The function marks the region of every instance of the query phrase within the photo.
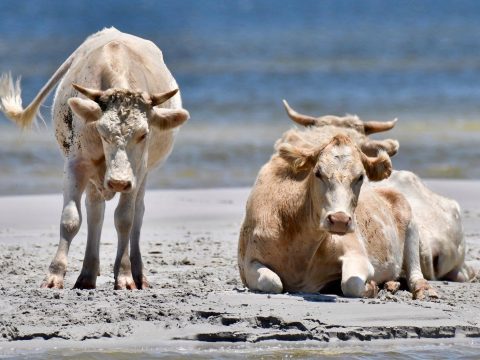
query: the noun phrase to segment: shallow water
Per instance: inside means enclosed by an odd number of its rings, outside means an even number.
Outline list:
[[[380,341],[375,342],[348,344],[341,343],[318,345],[307,342],[284,343],[280,342],[268,342],[264,344],[225,344],[214,346],[207,344],[197,345],[194,350],[189,346],[147,347],[140,350],[86,350],[55,350],[45,352],[41,351],[18,353],[8,358],[19,359],[27,355],[29,359],[40,360],[52,358],[61,359],[95,360],[152,359],[177,359],[187,357],[193,359],[293,359],[350,359],[354,360],[371,359],[377,360],[390,359],[401,359],[424,360],[435,358],[448,359],[469,360],[478,359],[480,344],[477,339],[452,341],[447,339],[442,341],[400,341],[395,343]]]
[[[27,104],[61,62],[90,34],[108,25],[151,39],[162,48],[167,64],[180,84],[185,106],[191,113],[191,119],[181,131],[175,148],[165,167],[151,175],[150,188],[173,187],[185,188],[252,185],[259,167],[271,156],[273,142],[292,125],[284,113],[280,99],[285,98],[299,111],[315,115],[355,113],[364,119],[400,119],[396,129],[387,135],[401,140],[401,151],[394,159],[395,168],[413,170],[426,177],[480,178],[479,116],[480,82],[480,21],[480,3],[476,1],[374,1],[305,1],[291,2],[274,0],[217,2],[213,1],[101,1],[66,2],[59,0],[40,2],[31,0],[22,2],[0,2],[0,70],[23,76],[23,99]],[[0,195],[61,191],[62,160],[51,132],[42,131],[22,134],[0,117]],[[48,125],[51,98],[42,110]]]

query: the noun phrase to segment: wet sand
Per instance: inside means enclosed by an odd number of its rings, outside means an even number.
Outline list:
[[[113,264],[116,248],[116,238],[113,221],[114,200],[108,203],[101,245],[101,271],[96,290],[71,290],[81,268],[86,240],[86,220],[72,244],[64,290],[51,290],[39,288],[57,246],[58,226],[62,200],[60,195],[0,197],[0,354],[9,355],[58,349],[128,349],[133,352],[148,349],[183,349],[187,352],[194,349],[222,344],[283,344],[288,341],[301,341],[298,346],[317,344],[351,344],[361,341],[396,343],[421,339],[463,340],[480,336],[480,282],[460,283],[432,282],[442,297],[437,301],[412,301],[409,293],[402,291],[394,295],[381,292],[377,299],[349,299],[332,295],[290,294],[274,295],[251,293],[242,286],[236,266],[237,239],[249,189],[232,189],[148,191],[146,197],[146,208],[141,247],[151,289],[139,291],[113,291]],[[432,180],[427,182],[431,188],[460,202],[468,246],[467,261],[480,264],[480,181],[446,181]]]

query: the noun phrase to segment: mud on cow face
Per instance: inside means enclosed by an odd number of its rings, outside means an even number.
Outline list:
[[[102,140],[106,165],[104,185],[106,189],[116,192],[130,192],[137,186],[137,181],[141,181],[146,171],[147,163],[147,146],[152,127],[156,127],[162,130],[168,130],[178,127],[190,117],[185,109],[169,109],[156,107],[175,95],[179,89],[159,94],[150,94],[119,89],[111,89],[103,91],[84,88],[76,84],[72,84],[75,89],[87,97],[87,99],[75,97],[69,99],[68,103],[73,112],[87,123],[94,122]]]
[[[319,228],[335,234],[343,234],[355,231],[353,216],[365,175],[372,181],[379,181],[390,176],[392,169],[390,158],[386,152],[381,150],[377,157],[368,157],[354,144],[350,138],[344,135],[336,135],[326,145],[315,149],[308,149],[301,147],[297,147],[287,143],[280,145],[278,149],[279,155],[289,163],[295,172],[304,171],[309,171],[309,183],[310,198],[320,217]]]

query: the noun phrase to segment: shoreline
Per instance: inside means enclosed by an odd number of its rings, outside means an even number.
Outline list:
[[[141,246],[144,263],[152,288],[140,291],[113,291],[113,264],[116,248],[116,235],[113,223],[114,200],[107,203],[101,247],[101,271],[96,290],[71,290],[81,268],[86,240],[85,212],[81,230],[72,242],[64,290],[38,289],[56,249],[62,200],[60,194],[0,197],[1,216],[0,221],[0,275],[0,355],[13,355],[25,352],[50,352],[60,349],[83,351],[140,351],[156,349],[180,355],[204,349],[220,352],[226,347],[240,351],[279,347],[296,349],[341,347],[381,345],[392,346],[401,343],[416,345],[451,341],[478,346],[476,338],[480,337],[480,283],[432,282],[442,297],[435,301],[412,301],[409,293],[402,291],[395,295],[381,294],[377,299],[349,299],[333,295],[291,294],[272,295],[252,293],[244,289],[239,278],[236,261],[238,234],[250,188],[224,188],[188,190],[146,190],[146,207]],[[480,180],[426,180],[432,190],[456,199],[461,204],[464,229],[468,247],[467,260],[478,265],[480,261]]]

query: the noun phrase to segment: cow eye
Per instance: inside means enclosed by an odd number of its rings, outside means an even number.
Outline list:
[[[362,183],[364,179],[364,175],[363,174],[361,175],[356,179],[355,184],[360,184]]]
[[[139,142],[144,141],[147,137],[148,133],[144,133],[144,134],[140,136],[138,140]]]
[[[323,181],[324,181],[324,176],[322,174],[320,169],[316,169],[314,173],[315,176],[319,179]]]

